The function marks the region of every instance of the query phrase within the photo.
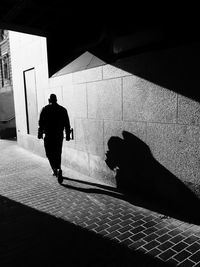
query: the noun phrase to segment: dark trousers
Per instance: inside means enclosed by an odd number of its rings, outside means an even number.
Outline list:
[[[61,167],[61,156],[62,152],[63,136],[58,136],[54,137],[50,136],[51,137],[45,136],[44,140],[44,144],[46,155],[48,159],[52,169],[60,169]]]

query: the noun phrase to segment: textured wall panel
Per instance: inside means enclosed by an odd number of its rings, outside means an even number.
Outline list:
[[[144,122],[124,122],[123,127],[124,131],[126,131],[134,135],[140,139],[145,142],[146,140],[146,123]]]
[[[177,95],[173,92],[162,88],[143,79],[133,76],[131,77],[127,77],[123,78],[123,119],[130,121],[138,121],[161,122],[176,122],[177,102]]]
[[[76,142],[76,144],[77,148],[87,152],[91,154],[98,155],[102,156],[104,151],[103,148],[103,121],[90,120],[86,119],[76,119],[75,122]]]
[[[89,162],[88,153],[78,150],[70,148],[67,148],[63,150],[62,157],[62,163],[66,166],[70,168],[80,172],[84,174],[89,175]]]
[[[91,177],[95,177],[101,182],[112,185],[112,186],[114,185],[115,186],[116,185],[115,176],[115,172],[110,170],[108,166],[106,165],[105,158],[102,158],[98,156],[92,155],[90,153],[89,158],[90,173]]]
[[[199,162],[200,156],[200,127],[168,124],[149,124],[147,128],[147,143],[152,151],[154,157],[157,160],[170,171],[180,179],[197,183],[199,178],[200,172],[200,166]]]
[[[108,118],[112,119],[119,120],[122,118],[122,110],[121,79],[112,79],[114,80],[110,80],[87,84],[88,96],[88,114],[89,118],[104,119]]]
[[[94,81],[102,80],[102,67],[96,67],[98,68],[94,68],[78,72],[73,73],[73,82],[74,84],[78,83],[82,83]]]
[[[71,101],[74,101],[74,113],[76,117],[86,118],[87,116],[87,107],[86,90],[86,84],[81,84],[77,85],[74,85],[74,100]]]
[[[200,125],[200,106],[199,102],[193,100],[183,96],[179,95],[178,98],[178,123],[190,125]]]

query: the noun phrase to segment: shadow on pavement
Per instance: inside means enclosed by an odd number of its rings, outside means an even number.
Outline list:
[[[150,210],[158,212],[166,216],[168,216],[187,222],[199,225],[200,223],[200,217],[198,211],[200,207],[200,201],[198,197],[182,182],[157,161],[156,161],[147,145],[133,134],[124,131],[123,134],[124,139],[117,137],[111,137],[108,143],[108,149],[106,161],[107,165],[113,170],[117,167],[116,176],[117,188],[71,179],[64,177],[63,178],[69,181],[75,181],[79,184],[75,186],[65,183],[62,185],[68,188],[88,193],[93,193],[104,194],[127,201],[134,205],[146,208]],[[85,188],[85,186],[80,186],[81,184],[90,185],[90,188]]]
[[[124,266],[170,266],[154,258],[129,249],[121,245],[94,233],[70,223],[34,209],[4,197],[0,197],[0,236],[1,240],[0,251],[0,262],[1,266],[35,266],[81,266],[110,266]]]
[[[175,209],[169,208],[167,204],[160,201],[156,201],[151,199],[149,199],[138,194],[136,194],[132,195],[126,192],[121,192],[115,188],[98,184],[87,182],[77,180],[66,177],[63,177],[64,181],[66,181],[62,185],[63,187],[74,190],[90,194],[102,194],[126,201],[133,205],[145,208],[152,211],[160,213],[162,215],[171,217],[180,220],[190,223],[199,224],[199,220],[194,216],[193,215],[193,208],[191,208],[191,212],[192,216],[191,217],[189,213],[185,214],[184,215],[181,211],[179,212]],[[68,184],[67,181],[69,182],[76,182],[76,184]],[[89,185],[90,187],[85,188],[85,185]],[[84,184],[84,187],[81,186],[81,184]],[[195,214],[196,216],[196,211]]]

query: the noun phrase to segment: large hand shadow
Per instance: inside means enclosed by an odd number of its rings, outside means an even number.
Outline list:
[[[108,142],[108,149],[106,163],[112,170],[116,168],[116,180],[118,189],[130,198],[138,198],[145,203],[147,203],[151,208],[167,215],[180,218],[186,221],[200,223],[200,217],[198,213],[200,202],[198,197],[181,181],[154,158],[148,145],[146,144],[134,135],[125,131],[122,134],[124,139],[117,137],[111,137]]]
[[[198,213],[200,206],[200,202],[197,196],[182,182],[155,159],[152,154],[149,147],[142,141],[131,133],[124,131],[123,134],[123,138],[112,136],[108,142],[108,148],[106,162],[110,169],[116,170],[116,175],[117,189],[109,186],[72,179],[65,177],[64,178],[73,183],[64,183],[63,186],[72,189],[88,193],[104,194],[121,199],[125,200],[135,205],[155,211],[167,216],[173,217],[191,223],[200,224],[200,217]]]

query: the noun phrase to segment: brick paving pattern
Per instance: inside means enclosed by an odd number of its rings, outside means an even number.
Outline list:
[[[41,266],[165,266],[200,266],[200,226],[184,222],[132,204],[114,195],[101,191],[99,186],[68,179],[63,182],[63,186],[59,185],[57,181],[51,174],[47,160],[33,154],[17,146],[15,141],[0,140],[0,227],[0,238],[0,260],[1,266],[40,266],[35,264],[37,256],[43,254],[44,260]],[[105,256],[107,252],[97,246],[97,242],[90,245],[88,254],[92,257],[93,246],[97,249],[101,249],[106,263],[101,256],[96,262],[94,256],[92,261],[85,260],[80,261],[78,252],[89,246],[87,241],[84,246],[78,236],[76,243],[73,238],[69,239],[69,234],[65,238],[77,252],[73,263],[64,265],[58,261],[44,264],[47,259],[51,259],[53,249],[45,249],[51,243],[52,225],[49,218],[59,219],[60,229],[66,226],[74,231],[78,227],[86,232],[84,238],[92,233],[91,238],[101,237],[102,242],[111,242],[122,249],[127,247],[128,251],[127,258],[133,253],[137,259],[137,264],[133,265],[130,259],[125,262],[125,258],[120,261],[118,255],[112,255],[109,262]],[[58,238],[64,239],[58,229],[52,243]],[[49,216],[48,219],[39,219],[37,212]],[[42,241],[45,245],[43,252],[38,248]],[[69,258],[66,250],[66,263]],[[69,223],[63,226],[62,222]],[[153,263],[150,259],[156,260]],[[65,170],[64,175],[68,175]],[[117,247],[115,251],[120,251]],[[16,265],[12,265],[16,261]]]

